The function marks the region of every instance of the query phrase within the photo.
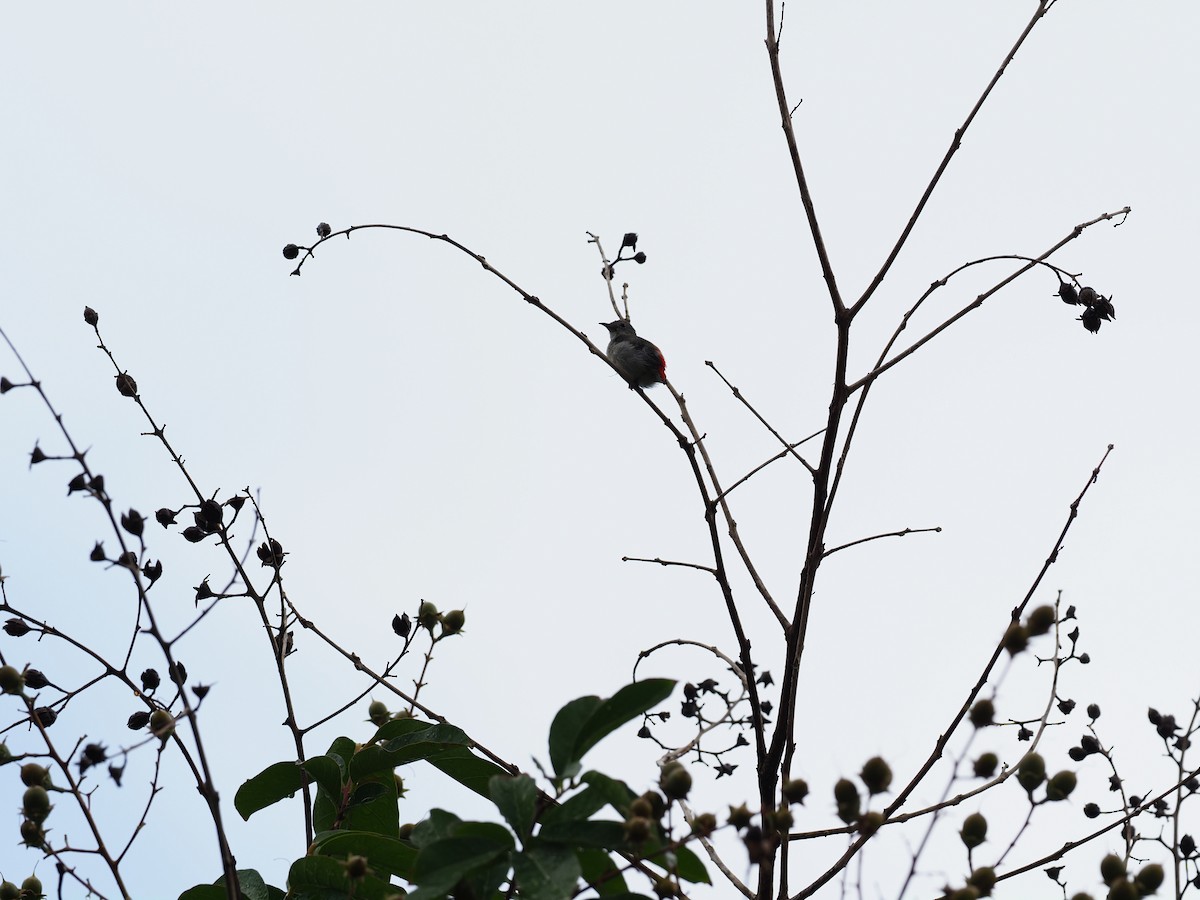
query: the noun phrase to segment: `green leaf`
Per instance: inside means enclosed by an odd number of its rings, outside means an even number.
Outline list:
[[[397,837],[399,829],[398,794],[394,774],[390,772],[374,777],[356,785],[342,812],[342,821],[337,823],[339,829],[367,831],[390,837]]]
[[[416,824],[411,835],[411,840],[416,847],[423,849],[435,841],[453,836],[463,821],[456,816],[444,810],[435,808],[430,811],[429,817]]]
[[[537,798],[537,786],[527,774],[514,777],[506,775],[496,775],[488,780],[488,794],[510,826],[522,842],[526,842],[531,833],[536,814]]]
[[[639,716],[668,698],[674,689],[676,682],[669,679],[648,679],[625,686],[593,712],[579,730],[574,751],[575,760],[581,760],[587,751],[614,730]]]
[[[369,832],[339,830],[318,834],[313,841],[310,852],[343,860],[350,854],[365,856],[378,875],[397,875],[409,880],[418,852],[416,848],[399,839]]]
[[[613,850],[626,848],[626,841],[623,824],[619,822],[605,821],[578,820],[574,821],[549,823],[542,826],[538,833],[538,838],[542,841],[582,848],[587,847]]]
[[[603,738],[624,724],[636,718],[669,697],[677,682],[667,679],[648,679],[625,686],[607,700],[592,696],[582,697],[570,702],[560,709],[551,725],[549,741],[550,760],[557,778],[561,781],[578,773],[583,756]]]
[[[224,888],[209,884],[196,885],[180,894],[178,900],[226,900],[227,894]]]
[[[576,850],[576,855],[580,863],[582,876],[587,883],[593,887],[601,897],[610,898],[628,894],[628,887],[621,873],[621,869],[611,858],[608,853],[601,850],[589,848],[580,848]]]
[[[358,900],[383,900],[400,892],[399,888],[380,878],[370,875],[360,880],[352,881],[347,878],[342,863],[327,856],[306,856],[293,863],[288,873],[289,900],[346,900],[347,896]]]
[[[558,711],[551,725],[549,733],[549,752],[551,764],[558,779],[562,780],[574,776],[579,770],[579,757],[575,754],[579,736],[584,725],[603,703],[600,697],[592,696],[585,696],[569,702]]]
[[[417,731],[432,727],[433,723],[420,720],[410,716],[406,716],[402,718],[394,718],[379,727],[372,739],[366,743],[371,744],[383,742]]]
[[[319,790],[314,801],[313,812],[314,827],[317,832],[332,830],[338,818],[338,811],[341,801],[341,797],[332,797],[323,790]]]
[[[315,783],[332,798],[340,798],[339,770],[337,761],[327,756],[320,756],[307,760],[302,766],[287,761],[273,764],[242,784],[235,795],[234,806],[245,821],[254,813],[275,803],[293,796],[303,788],[306,771],[310,781]]]
[[[257,775],[244,782],[237,790],[234,800],[234,807],[244,820],[248,820],[252,814],[275,803],[292,796],[303,787],[304,772],[301,766],[294,762],[280,762],[269,766]]]
[[[536,843],[515,856],[514,863],[514,877],[523,900],[568,900],[573,894],[581,874],[581,868],[574,852],[569,848]]]
[[[462,823],[458,828],[459,832],[471,826],[469,834],[437,840],[422,848],[417,857],[412,879],[420,887],[409,895],[410,900],[430,900],[444,896],[461,880],[473,874],[487,870],[496,862],[510,853],[514,846],[511,835],[501,826],[490,823]]]
[[[699,857],[687,847],[675,847],[668,851],[657,829],[653,829],[648,837],[637,850],[641,855],[643,862],[678,876],[685,881],[713,884],[713,882]]]
[[[564,801],[559,806],[549,809],[541,818],[542,823],[561,822],[586,819],[609,804],[623,816],[627,814],[629,804],[636,795],[625,783],[611,778],[591,769],[582,775],[581,780],[589,786]]]
[[[585,820],[603,808],[609,802],[603,791],[588,787],[561,802],[559,806],[548,809],[541,817],[543,827],[548,824],[581,820]]]
[[[262,877],[256,870],[237,870],[237,876],[240,894],[247,900],[270,900],[272,888],[266,884]],[[217,886],[224,888],[226,882],[223,876],[216,882]],[[276,887],[274,891],[280,891]]]
[[[362,748],[355,756],[351,765],[351,775],[357,779],[405,764],[426,758],[444,749],[454,746],[468,746],[472,741],[461,729],[451,725],[431,725],[422,723],[422,727],[403,731],[391,739]]]
[[[697,855],[684,845],[669,851],[675,858],[671,864],[663,844],[656,834],[646,840],[639,848],[643,861],[665,871],[676,875],[683,880],[695,883],[712,883],[706,868]]]
[[[679,878],[694,883],[712,884],[711,878],[704,864],[698,855],[686,846],[681,846],[675,850],[677,865],[675,871]]]
[[[332,798],[340,797],[341,789],[341,774],[337,761],[328,756],[318,756],[305,761],[304,767],[318,787]]]
[[[332,742],[326,755],[336,762],[339,767],[340,781],[346,781],[348,777],[347,761],[353,757],[357,748],[356,742],[346,736],[340,736]]]
[[[638,795],[623,781],[615,779],[595,770],[589,770],[580,779],[591,788],[600,792],[614,809],[624,817],[628,812],[629,805]]]
[[[463,821],[455,828],[453,837],[477,837],[492,841],[503,846],[507,849],[515,849],[515,840],[509,831],[501,825],[493,822]]]
[[[377,781],[372,781],[358,784],[353,791],[347,802],[347,808],[362,805],[377,799],[385,793],[385,789],[383,785]]]
[[[428,762],[459,783],[482,796],[490,799],[489,783],[492,778],[498,776],[507,776],[511,774],[494,763],[477,756],[465,747],[451,747],[429,757]]]

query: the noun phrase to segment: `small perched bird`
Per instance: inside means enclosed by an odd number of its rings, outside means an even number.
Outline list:
[[[665,359],[659,348],[649,341],[638,336],[632,325],[623,318],[610,323],[600,323],[609,330],[610,338],[606,353],[609,360],[632,389],[639,386],[646,388],[658,383],[665,383]]]

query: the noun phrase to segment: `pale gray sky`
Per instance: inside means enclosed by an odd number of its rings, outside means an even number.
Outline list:
[[[513,4],[8,5],[0,15],[0,111],[6,135],[0,181],[0,318],[122,504],[143,510],[186,502],[187,491],[114,383],[79,314],[86,303],[205,489],[260,488],[272,531],[286,545],[291,598],[366,659],[381,662],[397,645],[386,623],[422,598],[467,610],[467,637],[438,649],[427,701],[497,751],[526,766],[562,702],[625,684],[639,649],[676,635],[732,646],[716,589],[700,573],[620,563],[623,555],[706,561],[702,510],[678,447],[607,367],[467,258],[422,239],[375,231],[324,247],[295,279],[279,248],[313,240],[313,226],[390,222],[450,233],[600,342],[610,311],[589,229],[615,254],[623,231],[638,230],[649,263],[626,268],[638,330],[659,345],[728,482],[776,449],[703,362],[710,359],[793,440],[823,424],[833,345],[831,319],[778,128],[758,4]],[[1193,347],[1200,319],[1190,286],[1197,234],[1195,4],[1061,0],[1032,37],[980,115],[888,283],[865,313],[851,367],[862,373],[919,291],[966,260],[997,253],[1037,254],[1098,213],[1133,206],[1122,227],[1096,226],[1056,259],[1114,298],[1119,319],[1092,337],[1053,296],[1053,276],[1027,276],[879,382],[869,405],[829,540],[938,524],[944,532],[867,545],[829,561],[813,615],[800,768],[814,786],[809,825],[833,819],[827,786],[880,752],[901,772],[918,764],[976,674],[1107,443],[1117,445],[1041,595],[1077,604],[1091,668],[1068,671],[1066,694],[1102,704],[1109,733],[1144,790],[1167,782],[1143,722],[1146,704],[1183,710],[1200,685],[1194,658],[1198,476]],[[784,36],[785,63],[807,170],[843,290],[853,295],[870,280],[965,114],[1029,16],[1033,3],[790,4]],[[57,451],[50,419],[21,391],[3,398],[0,557],[12,601],[98,636],[129,610],[122,584],[85,560],[103,526],[95,510],[63,495],[70,471],[23,466],[35,439]],[[243,778],[290,752],[262,638],[249,614],[231,601],[182,655],[195,680],[217,684],[203,711],[228,801]],[[794,596],[808,500],[800,467],[778,464],[735,495],[739,523],[777,595]],[[191,788],[174,778],[142,847],[140,896],[165,895],[219,874],[206,826]],[[286,862],[303,852],[298,808],[230,824],[239,861],[282,883]],[[151,554],[169,561],[159,603],[191,612],[191,585],[226,572],[216,553],[154,530]],[[301,634],[296,678],[312,685],[311,718],[351,693],[354,682]],[[628,734],[598,749],[594,761],[636,784],[652,779],[651,755]],[[1002,264],[951,283],[911,328],[918,335],[1008,270]],[[132,701],[78,711],[75,728],[117,746]],[[462,800],[417,768],[407,818]],[[750,780],[700,778],[699,805],[717,808],[751,794]],[[1,638],[0,648],[51,672],[50,647]],[[24,871],[36,855],[0,840],[0,871]],[[766,619],[752,622],[764,667],[778,668]],[[1081,800],[1055,820],[1058,837],[1084,830]],[[141,801],[145,772],[117,797],[103,787],[97,804]],[[660,673],[702,679],[704,660],[678,658]],[[1036,691],[1042,679],[1027,659],[1012,679]]]

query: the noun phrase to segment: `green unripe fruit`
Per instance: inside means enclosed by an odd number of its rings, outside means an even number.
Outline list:
[[[669,900],[679,895],[675,886],[670,879],[655,875],[653,878],[652,888],[655,895],[660,900]]]
[[[1114,882],[1124,879],[1126,874],[1126,864],[1122,857],[1115,854],[1108,854],[1101,860],[1100,867],[1100,873],[1102,879],[1106,885],[1112,886]]]
[[[5,742],[0,742],[0,765],[4,765],[12,760],[12,754]]]
[[[882,757],[875,756],[868,760],[864,765],[860,775],[861,779],[871,795],[875,795],[887,791],[892,781],[893,775],[891,768]]]
[[[973,766],[974,776],[982,778],[990,778],[994,775],[999,763],[997,754],[990,752],[985,752],[976,759]]]
[[[651,811],[650,818],[657,820],[661,819],[666,811],[666,801],[657,791],[649,790],[644,793],[639,799],[644,800],[650,804]]]
[[[1158,864],[1147,864],[1136,874],[1134,881],[1135,886],[1142,896],[1155,893],[1164,881],[1164,868]]]
[[[1056,619],[1054,608],[1048,605],[1044,605],[1036,608],[1030,613],[1027,622],[1027,627],[1030,634],[1036,636],[1046,634],[1054,624]]]
[[[45,841],[45,834],[41,825],[34,821],[27,819],[22,822],[20,829],[20,833],[22,840],[27,846],[37,848],[42,847]]]
[[[43,896],[43,887],[41,881],[35,876],[30,876],[23,880],[21,887],[22,893],[28,892],[31,897],[37,898]]]
[[[1053,776],[1047,784],[1046,793],[1047,799],[1051,801],[1060,801],[1070,796],[1077,784],[1077,779],[1075,773],[1065,769]]]
[[[459,609],[446,612],[442,618],[443,635],[457,634],[461,631],[465,623],[465,614],[463,610]]]
[[[0,900],[19,900],[20,889],[13,883],[6,880],[0,883]]]
[[[28,819],[38,823],[43,822],[48,816],[52,808],[47,790],[40,786],[31,786],[24,793],[22,803],[22,813]]]
[[[653,809],[649,801],[644,797],[638,797],[631,802],[629,811],[630,817],[634,817],[653,818]]]
[[[1085,892],[1079,892],[1071,897],[1071,900],[1094,900],[1094,897],[1092,895]]]
[[[373,701],[369,704],[368,711],[369,721],[378,727],[380,727],[391,720],[391,715],[386,704],[381,701]]]
[[[634,844],[639,844],[645,841],[651,833],[653,828],[653,823],[649,818],[638,816],[633,816],[624,823],[624,834],[627,841]]]
[[[692,787],[692,778],[683,765],[677,761],[672,761],[662,768],[659,785],[666,797],[673,800],[681,800],[686,798]]]
[[[419,625],[432,632],[439,619],[439,614],[437,608],[432,602],[422,600],[420,604],[417,617]]]
[[[977,889],[971,886],[967,886],[958,889],[949,895],[949,900],[977,900],[980,896]]]
[[[399,827],[397,835],[400,840],[409,840],[415,827],[415,823],[404,823]]]
[[[782,788],[782,794],[785,800],[789,803],[798,803],[802,804],[809,792],[809,786],[805,780],[797,778],[786,781]]]
[[[717,829],[718,823],[715,815],[711,813],[703,813],[696,816],[691,823],[692,832],[702,837],[708,837]]]
[[[875,833],[881,827],[884,822],[884,817],[882,813],[878,811],[871,811],[861,817],[857,824],[858,831],[861,835],[868,836]]]
[[[836,803],[837,814],[840,820],[847,824],[852,824],[858,821],[861,813],[861,799],[856,786],[848,779],[843,778],[836,782],[834,788],[834,796]]]
[[[1029,753],[1019,763],[1016,776],[1018,783],[1030,794],[1044,782],[1046,777],[1045,762],[1042,756],[1036,753]]]
[[[358,881],[366,877],[371,871],[368,865],[368,861],[366,857],[360,855],[350,854],[343,865],[347,879]]]
[[[164,740],[170,736],[174,731],[175,721],[174,717],[166,709],[156,709],[150,716],[149,726],[152,734]]]
[[[11,665],[0,666],[0,692],[7,694],[22,694],[25,684],[24,677],[20,671]]]
[[[21,766],[20,773],[20,777],[23,784],[28,787],[37,786],[44,786],[49,784],[49,772],[45,767],[35,763],[26,763]]]
[[[972,849],[985,842],[988,826],[986,818],[981,813],[973,813],[964,820],[960,835],[962,841],[968,849]]]
[[[978,729],[992,725],[995,717],[995,708],[993,702],[987,699],[981,699],[974,704],[970,711],[968,716],[969,720],[974,727]]]
[[[1014,656],[1025,650],[1028,644],[1029,638],[1029,634],[1026,628],[1018,623],[1011,623],[1005,633],[1002,640],[1002,646],[1010,655]]]
[[[835,784],[833,793],[836,802],[840,804],[854,802],[858,801],[859,797],[858,791],[853,782],[848,779],[843,778],[838,780]]]
[[[1135,884],[1125,879],[1122,879],[1111,886],[1107,896],[1107,900],[1138,900],[1140,894]]]
[[[996,881],[996,874],[994,868],[990,867],[981,867],[972,872],[967,884],[977,889],[981,897],[985,897],[990,896]]]
[[[848,825],[856,823],[859,819],[861,814],[861,800],[856,796],[854,800],[843,803],[838,803],[836,809],[839,819]]]
[[[743,829],[749,826],[752,820],[752,814],[748,807],[744,803],[736,807],[730,807],[730,812],[728,818],[729,824],[739,830]]]

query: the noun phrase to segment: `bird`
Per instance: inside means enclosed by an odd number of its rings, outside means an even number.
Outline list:
[[[635,329],[627,320],[619,319],[610,323],[598,323],[607,328],[610,338],[606,351],[607,358],[629,385],[630,389],[638,387],[647,388],[658,383],[666,383],[666,368],[665,359],[660,349],[649,341],[637,335]]]

